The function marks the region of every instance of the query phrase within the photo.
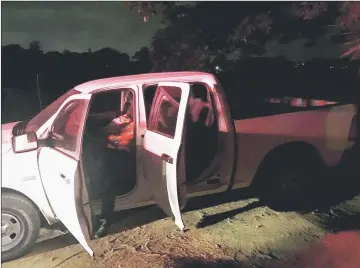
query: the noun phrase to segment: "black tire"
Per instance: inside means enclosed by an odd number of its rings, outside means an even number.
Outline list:
[[[266,161],[261,171],[261,175],[255,186],[261,202],[262,202],[271,208],[277,210],[287,210],[306,209],[314,203],[311,201],[318,188],[321,181],[323,166],[321,159],[317,153],[307,154],[295,153],[274,156]]]
[[[18,194],[9,192],[2,192],[2,225],[3,227],[4,214],[8,218],[13,217],[11,220],[12,222],[17,220],[19,224],[21,232],[18,237],[16,241],[13,242],[14,244],[10,246],[4,245],[3,240],[5,240],[5,235],[3,239],[3,231],[2,234],[2,248],[1,261],[6,262],[23,256],[30,251],[30,250],[35,243],[37,238],[39,234],[41,222],[40,216],[37,208],[33,205],[31,201],[24,197]]]

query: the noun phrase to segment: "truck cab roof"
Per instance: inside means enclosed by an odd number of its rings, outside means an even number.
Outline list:
[[[195,72],[184,71],[182,72],[173,72],[151,73],[133,75],[113,77],[109,78],[100,79],[86,82],[75,87],[75,90],[79,91],[83,93],[92,93],[100,91],[104,91],[108,89],[123,87],[134,83],[141,84],[147,84],[163,82],[169,81],[174,82],[188,82],[192,81],[205,82],[209,82],[214,83],[216,79],[213,74],[202,72]]]

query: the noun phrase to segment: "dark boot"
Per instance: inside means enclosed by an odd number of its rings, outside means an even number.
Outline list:
[[[96,230],[94,234],[94,238],[96,239],[106,236],[108,232],[110,226],[109,221],[105,219],[101,219],[100,222],[101,223],[98,229]]]

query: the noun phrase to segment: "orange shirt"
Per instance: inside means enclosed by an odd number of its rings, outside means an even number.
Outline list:
[[[128,150],[130,150],[133,145],[134,140],[135,142],[134,136],[134,132],[135,124],[127,115],[123,115],[114,119],[106,128],[107,134],[108,132],[108,136],[107,138],[109,142],[116,145],[117,146],[110,145],[107,147]]]

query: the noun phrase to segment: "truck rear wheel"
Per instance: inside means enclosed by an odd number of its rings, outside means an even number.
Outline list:
[[[1,224],[1,240],[2,238],[1,261],[4,262],[9,261],[23,256],[29,251],[34,244],[39,234],[41,221],[37,208],[27,198],[15,193],[3,192],[2,195],[2,206],[1,211],[2,215]]]
[[[305,154],[293,152],[291,155],[284,155],[281,158],[277,157],[270,158],[263,167],[261,173],[261,179],[258,180],[255,186],[261,200],[263,202],[270,207],[276,210],[284,210],[305,209],[310,206],[314,205],[312,200],[321,180],[323,168],[323,164],[317,153]]]

